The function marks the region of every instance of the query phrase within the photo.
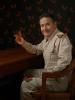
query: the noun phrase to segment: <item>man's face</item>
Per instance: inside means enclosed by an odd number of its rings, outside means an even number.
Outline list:
[[[56,27],[56,22],[55,22],[49,17],[42,17],[40,20],[40,25],[41,31],[45,38],[46,38],[50,37],[53,32],[55,31]]]

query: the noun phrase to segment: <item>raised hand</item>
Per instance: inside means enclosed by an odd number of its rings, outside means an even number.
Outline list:
[[[16,43],[20,44],[18,45],[23,45],[23,44],[25,41],[22,35],[21,31],[17,31],[19,32],[15,32],[17,33],[14,35]]]

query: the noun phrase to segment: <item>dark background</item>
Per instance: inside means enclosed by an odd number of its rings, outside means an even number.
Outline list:
[[[0,0],[0,14],[1,12],[0,17],[0,50],[5,50],[5,49],[18,47],[19,46],[15,43],[14,39],[14,35],[16,31],[20,29],[23,33],[26,39],[31,42],[35,44],[36,43],[37,43],[42,40],[42,35],[41,35],[38,23],[38,17],[42,11],[47,11],[54,14],[56,17],[58,22],[58,26],[61,31],[66,32],[67,32],[73,45],[74,48],[75,46],[75,38],[74,21],[74,15],[75,11],[74,7],[75,5],[74,0]]]

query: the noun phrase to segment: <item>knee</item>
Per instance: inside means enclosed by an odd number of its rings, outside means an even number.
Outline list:
[[[20,89],[21,89],[21,92],[25,92],[26,84],[26,82],[24,81],[22,81]]]
[[[32,90],[32,86],[31,83],[24,80],[23,82],[22,80],[21,87],[21,91],[22,93],[29,92]]]

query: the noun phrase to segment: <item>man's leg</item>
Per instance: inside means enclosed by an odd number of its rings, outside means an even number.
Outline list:
[[[41,85],[41,79],[39,78],[31,78],[33,79],[29,81],[23,80],[21,86],[21,92],[20,90],[21,94],[21,100],[34,100],[34,99],[31,94],[33,92],[35,92],[37,87]]]

